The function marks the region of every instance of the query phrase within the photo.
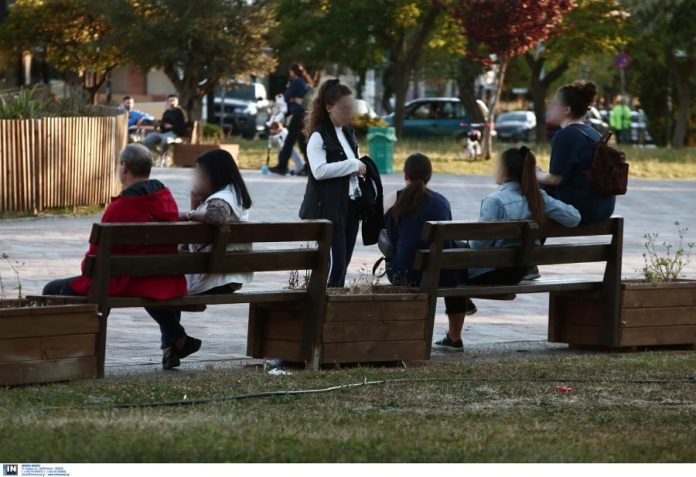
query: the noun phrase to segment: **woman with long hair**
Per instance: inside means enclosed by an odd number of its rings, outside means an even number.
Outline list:
[[[535,156],[526,146],[508,149],[502,153],[495,175],[496,182],[501,188],[484,198],[481,204],[480,215],[480,222],[502,221],[533,220],[542,225],[547,218],[555,221],[567,227],[576,227],[581,219],[580,214],[574,207],[551,197],[540,189],[536,174],[537,165]],[[529,271],[524,267],[494,269],[488,268],[472,268],[462,272],[459,278],[460,282],[479,285],[513,285],[519,283]],[[449,315],[449,328],[445,338],[435,343],[436,348],[459,351],[463,349],[461,334],[464,321],[464,314],[455,316]],[[472,248],[489,248],[517,246],[521,243],[515,240],[471,240],[467,245]]]
[[[310,112],[305,121],[305,133],[309,138],[307,153],[309,164],[309,176],[299,216],[304,219],[329,219],[334,226],[331,250],[331,266],[328,287],[344,287],[346,272],[351,259],[357,236],[359,225],[359,217],[355,199],[361,195],[357,176],[366,174],[366,166],[359,158],[358,144],[353,130],[350,126],[353,115],[353,102],[352,91],[337,79],[325,81],[320,87],[312,102]]]
[[[183,220],[196,221],[218,226],[226,224],[249,220],[252,201],[245,183],[233,158],[226,150],[213,150],[203,154],[197,158],[191,194],[191,211],[181,213]],[[240,289],[242,285],[251,281],[253,277],[253,273],[229,273],[227,274],[191,274],[186,276],[189,294],[214,293],[230,293]],[[209,251],[211,244],[187,244],[186,250],[192,252]],[[253,244],[228,244],[227,251],[250,251]]]
[[[592,185],[586,172],[590,169],[594,158],[595,147],[601,136],[593,127],[584,123],[584,119],[597,94],[596,85],[590,81],[576,81],[558,89],[548,111],[548,120],[561,126],[552,139],[550,166],[549,173],[539,170],[537,174],[538,180],[552,196],[578,209],[585,224],[605,220],[611,216],[615,207],[615,196],[606,196],[599,193]]]
[[[291,157],[295,143],[299,143],[302,154],[307,158],[307,147],[306,138],[303,132],[303,126],[306,112],[304,106],[305,102],[305,96],[309,94],[313,84],[311,77],[300,63],[293,63],[289,68],[289,82],[284,94],[284,98],[288,108],[287,113],[290,117],[290,121],[288,125],[288,134],[278,157],[278,164],[270,169],[270,171],[277,174],[284,175],[288,173],[288,162]],[[307,175],[306,164],[304,170],[300,171],[297,175]]]

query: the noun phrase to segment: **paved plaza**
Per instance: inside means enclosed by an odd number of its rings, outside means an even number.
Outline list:
[[[98,215],[76,217],[45,217],[0,221],[0,251],[25,264],[21,270],[24,292],[38,295],[46,282],[52,279],[78,274],[92,223],[98,220]],[[656,180],[636,180],[631,182],[628,196],[619,198],[616,213],[625,217],[624,277],[635,276],[642,265],[642,234],[656,231],[672,242],[676,237],[675,219],[692,228],[688,235],[692,241],[696,238],[696,181]],[[563,346],[547,344],[547,294],[521,295],[513,302],[478,301],[479,313],[466,319],[464,340],[467,351],[455,359],[474,359],[482,355],[533,350],[544,352],[556,351]],[[187,362],[195,362],[195,367],[248,362],[245,356],[248,305],[211,306],[205,313],[184,313],[183,322],[189,333],[203,340],[203,349]],[[143,309],[113,310],[109,320],[107,356],[107,374],[155,369],[160,360],[158,328]],[[264,221],[296,220],[306,180],[290,177],[263,176],[257,171],[243,171],[254,201],[252,219]],[[488,177],[435,175],[430,187],[442,193],[451,201],[454,220],[477,220],[480,199],[496,188]],[[181,209],[187,209],[191,169],[156,169],[152,175],[171,188]],[[589,265],[541,268],[542,273],[546,278],[600,276],[602,265]],[[379,255],[376,247],[363,247],[359,242],[350,269],[349,281],[362,268],[370,268]],[[248,288],[259,289],[287,286],[287,273],[257,274],[255,282]],[[438,338],[444,334],[447,324],[444,303],[438,305],[434,336]],[[386,193],[402,186],[402,176],[394,174],[383,178]],[[435,359],[449,359],[435,351]],[[696,275],[696,267],[693,263],[688,272]],[[5,282],[9,281],[8,273],[4,273]]]

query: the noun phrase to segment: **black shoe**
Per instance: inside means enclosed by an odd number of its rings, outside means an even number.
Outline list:
[[[284,176],[288,173],[288,170],[280,167],[281,166],[274,166],[269,168],[269,171],[272,173]]]
[[[523,276],[522,280],[534,280],[540,278],[541,276],[540,272],[537,266],[532,266],[534,267],[529,267],[526,271],[525,275]]]
[[[200,339],[192,338],[194,337],[187,336],[183,349],[176,351],[180,358],[184,358],[196,352],[201,348],[202,342]]]
[[[473,314],[477,313],[477,308],[471,299],[467,299],[465,314],[467,316],[473,315]]]
[[[306,165],[304,168],[296,173],[297,176],[308,176],[308,168]]]
[[[439,349],[450,351],[463,351],[463,340],[454,341],[450,339],[448,334],[446,334],[445,338],[441,340],[436,342],[433,346],[434,348]]]
[[[173,346],[165,349],[164,350],[162,361],[162,366],[164,370],[172,369],[177,367],[181,365],[180,357]]]

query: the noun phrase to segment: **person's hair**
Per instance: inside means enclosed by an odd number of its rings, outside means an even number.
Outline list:
[[[127,145],[122,151],[120,155],[120,162],[124,164],[133,176],[139,178],[149,178],[152,166],[152,152],[147,147],[140,143],[133,143]]]
[[[283,124],[279,121],[273,121],[270,125],[270,129],[273,130],[278,130],[282,128],[283,126]]]
[[[343,97],[353,95],[352,90],[347,86],[339,82],[339,79],[331,79],[323,82],[320,86],[310,106],[309,111],[305,119],[304,133],[308,139],[314,131],[318,129],[322,122],[330,120],[327,106],[332,106],[339,102]]]
[[[557,92],[563,104],[569,107],[573,118],[579,118],[584,117],[587,112],[594,101],[597,94],[597,88],[595,83],[591,81],[577,80],[570,84],[566,85],[560,87]]]
[[[252,206],[252,201],[249,192],[233,157],[229,152],[221,149],[215,149],[207,152],[201,155],[196,159],[196,163],[204,172],[209,177],[213,193],[217,192],[229,186],[234,188],[244,208],[248,209]]]
[[[308,86],[313,86],[313,80],[304,67],[301,63],[292,63],[289,68],[289,70],[299,77],[302,77],[305,82]]]
[[[130,96],[124,96],[122,100],[122,102],[127,101],[125,100],[130,100],[133,98]]]
[[[167,96],[167,100],[168,99],[174,98],[179,99],[178,95],[173,93]]]
[[[432,175],[432,167],[430,159],[425,155],[421,153],[414,153],[407,158],[404,165],[404,174],[409,183],[399,194],[393,210],[394,217],[397,222],[402,218],[409,215],[419,215],[424,201],[429,194],[427,187]]]
[[[526,199],[533,218],[538,224],[542,224],[545,219],[543,199],[537,179],[536,174],[536,158],[527,147],[523,146],[519,148],[511,148],[504,151],[501,157],[501,161],[509,180],[517,181],[520,185],[521,193]]]

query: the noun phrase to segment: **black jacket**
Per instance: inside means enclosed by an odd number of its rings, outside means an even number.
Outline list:
[[[356,200],[362,224],[362,234],[363,244],[367,246],[377,244],[380,232],[384,225],[383,187],[378,169],[376,165],[371,158],[367,156],[363,156],[360,160],[366,165],[367,171],[363,179],[362,176],[359,181],[361,192],[361,197]]]
[[[171,125],[171,127],[162,127],[160,131],[165,132],[173,131],[179,137],[186,135],[186,120],[183,111],[180,107],[177,107],[172,109],[167,109],[163,114],[161,121],[163,123],[167,123]]]
[[[335,229],[345,228],[348,208],[350,176],[319,180],[315,178],[310,167],[304,198],[298,215],[303,219],[328,219],[333,223]],[[317,131],[322,137],[327,163],[343,161],[348,159],[341,145],[334,128],[329,120],[320,125]],[[344,128],[343,131],[356,157],[358,153],[357,141],[352,128]]]

